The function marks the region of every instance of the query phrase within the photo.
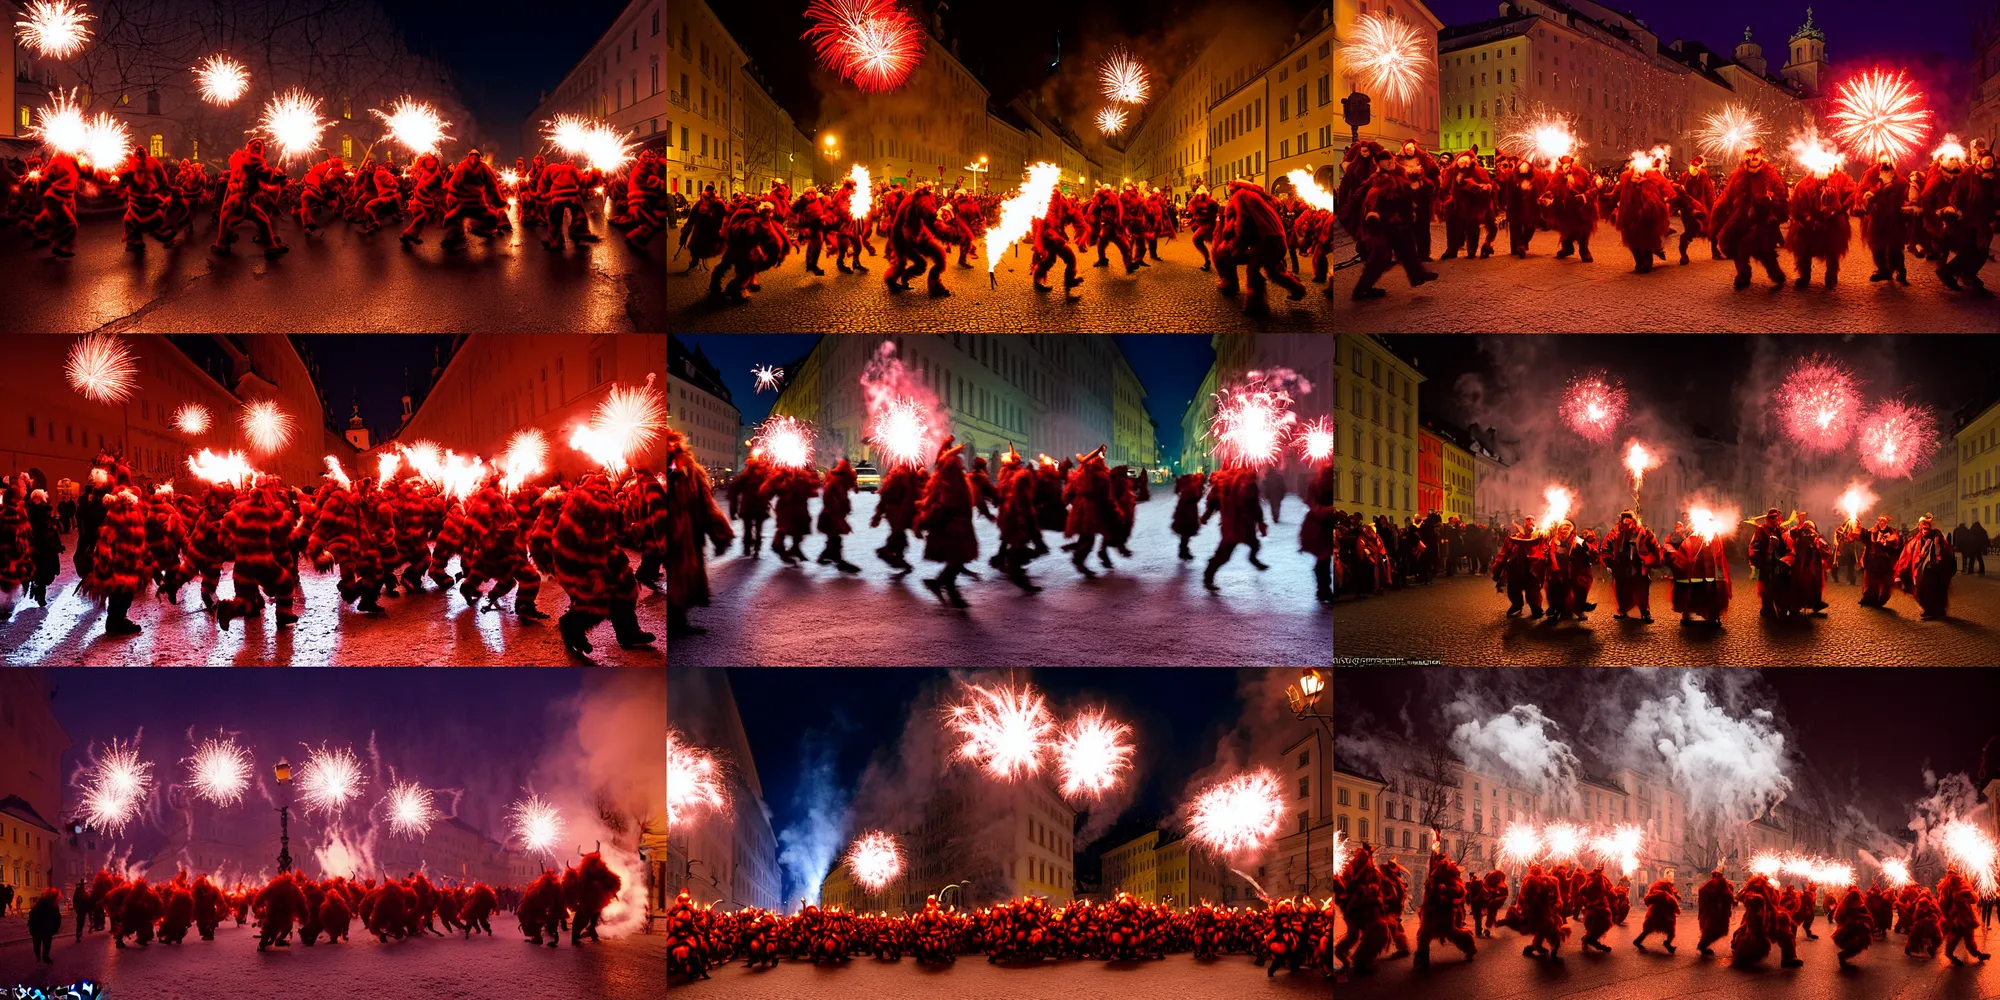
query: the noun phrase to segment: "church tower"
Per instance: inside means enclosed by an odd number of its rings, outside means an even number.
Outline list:
[[[358,398],[353,403],[353,413],[348,422],[348,428],[344,436],[347,441],[359,450],[364,451],[368,450],[370,446],[370,433],[358,411]]]
[[[1766,75],[1767,63],[1763,56],[1761,46],[1753,41],[1750,27],[1746,25],[1742,41],[1734,49],[1734,61],[1758,76]]]
[[[1813,24],[1812,8],[1807,7],[1805,23],[1792,35],[1789,44],[1789,57],[1781,72],[1784,77],[1798,85],[1808,97],[1818,96],[1830,73],[1825,56],[1826,35]]]

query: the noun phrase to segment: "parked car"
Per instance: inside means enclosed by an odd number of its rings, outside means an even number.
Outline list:
[[[854,467],[857,478],[857,489],[864,491],[879,492],[882,480],[882,476],[878,469],[871,464],[864,462]]]

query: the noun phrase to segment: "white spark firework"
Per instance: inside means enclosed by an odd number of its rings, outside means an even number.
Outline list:
[[[71,348],[66,366],[66,373],[71,386],[92,401],[107,404],[118,404],[129,398],[138,371],[135,356],[115,335],[94,333],[80,338]]]
[[[592,423],[574,428],[569,443],[571,447],[584,452],[600,465],[614,473],[623,472],[632,453],[647,451],[663,434],[665,427],[665,400],[655,383],[656,375],[649,373],[643,386],[627,388],[615,384],[593,414]]]
[[[139,760],[136,746],[113,739],[105,752],[94,756],[82,783],[83,818],[86,823],[113,836],[120,834],[130,822],[152,787],[152,764]]]
[[[1099,111],[1095,118],[1095,123],[1104,134],[1116,134],[1124,130],[1129,122],[1129,116],[1124,109],[1114,106],[1107,106]]]
[[[297,88],[271,98],[264,107],[257,129],[275,146],[280,160],[289,160],[311,154],[318,148],[321,134],[332,122],[319,116],[320,100]]]
[[[1008,686],[993,690],[977,685],[966,685],[973,696],[971,703],[953,706],[948,725],[964,739],[955,752],[959,759],[978,763],[990,775],[1007,781],[1040,773],[1042,755],[1055,727],[1043,697],[1028,686],[1018,691]]]
[[[300,767],[298,777],[298,793],[309,811],[322,811],[331,815],[339,813],[347,803],[360,794],[366,784],[360,763],[349,747],[330,751],[323,745],[320,749],[310,751],[306,762]]]
[[[546,436],[539,429],[527,428],[516,432],[510,438],[507,449],[497,463],[503,474],[502,489],[510,493],[517,489],[527,480],[541,474],[545,469],[548,447]]]
[[[194,435],[205,433],[210,426],[211,418],[207,407],[194,403],[186,403],[175,410],[172,419],[175,426],[184,433]]]
[[[1285,807],[1276,775],[1266,768],[1260,768],[1207,787],[1189,808],[1187,835],[1220,856],[1242,854],[1264,846],[1277,832]]]
[[[1148,74],[1143,65],[1136,60],[1130,52],[1121,48],[1111,52],[1100,66],[1100,81],[1103,92],[1107,99],[1118,103],[1139,104],[1146,100],[1149,90]]]
[[[198,85],[202,98],[209,103],[221,106],[230,105],[247,91],[249,82],[247,70],[243,65],[221,55],[212,56],[195,70]]]
[[[22,44],[51,59],[63,59],[80,52],[90,37],[85,22],[93,18],[79,7],[63,0],[32,0],[17,19],[16,32]]]
[[[565,824],[559,811],[537,796],[532,795],[513,804],[509,812],[514,837],[527,851],[548,855],[553,854],[554,847],[563,835]]]
[[[868,831],[852,845],[845,860],[856,881],[872,893],[880,892],[903,871],[903,860],[901,852],[894,838],[882,831]]]
[[[434,805],[434,792],[414,782],[396,782],[390,789],[386,799],[388,807],[390,829],[397,835],[419,839],[426,834],[438,815]]]
[[[211,738],[202,742],[185,762],[188,766],[189,784],[197,796],[220,806],[232,806],[240,802],[249,786],[249,778],[252,761],[249,751],[228,738]]]
[[[1116,785],[1121,774],[1129,768],[1134,749],[1129,741],[1132,731],[1130,726],[1112,721],[1101,711],[1091,711],[1078,716],[1063,731],[1054,749],[1062,779],[1061,792],[1066,797],[1100,797]]]
[[[1398,18],[1364,14],[1357,19],[1353,39],[1345,49],[1350,67],[1365,89],[1378,93],[1397,105],[1409,105],[1424,81],[1430,58],[1422,36],[1412,25]]]
[[[453,139],[443,131],[451,124],[443,120],[437,109],[429,104],[406,96],[396,100],[387,112],[371,108],[371,112],[389,127],[382,141],[400,143],[413,157],[429,153],[438,153],[443,142]]]
[[[291,417],[278,408],[274,402],[267,400],[258,400],[247,405],[239,419],[243,432],[255,451],[267,454],[278,451],[289,442],[293,434],[294,423]]]

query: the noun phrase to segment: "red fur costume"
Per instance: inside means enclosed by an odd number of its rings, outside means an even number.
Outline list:
[[[1873,940],[1875,925],[1864,895],[1857,887],[1849,886],[1831,915],[1835,925],[1833,940],[1839,948],[1839,959],[1842,965],[1868,947]]]
[[[1628,167],[1621,176],[1614,193],[1614,216],[1624,244],[1631,253],[1638,273],[1650,273],[1655,255],[1663,251],[1665,238],[1670,228],[1670,203],[1674,197],[1672,183],[1659,168],[1638,171]]]
[[[1783,225],[1788,215],[1788,195],[1782,175],[1763,155],[1761,147],[1750,147],[1731,175],[1713,213],[1720,250],[1734,261],[1736,270],[1735,287],[1740,290],[1750,286],[1752,261],[1761,264],[1774,284],[1782,284],[1785,278],[1777,256]]]
[[[1442,173],[1440,191],[1446,226],[1447,247],[1442,259],[1454,259],[1463,248],[1467,256],[1491,257],[1497,230],[1497,210],[1495,204],[1498,187],[1491,173],[1480,163],[1478,147],[1474,146],[1471,150],[1460,153]]]
[[[1832,288],[1836,283],[1841,259],[1845,256],[1851,242],[1851,225],[1849,218],[1855,195],[1853,183],[1843,170],[1833,169],[1823,178],[1811,173],[1806,174],[1793,187],[1789,201],[1789,222],[1786,239],[1798,272],[1794,287],[1805,288],[1810,284],[1813,261],[1823,262],[1825,287]]]
[[[1942,926],[1944,941],[1943,954],[1955,965],[1964,963],[1953,953],[1962,943],[1969,956],[1983,962],[1991,956],[1977,948],[1974,936],[1979,924],[1977,890],[1954,866],[1948,869],[1938,884],[1936,894],[1943,917]]]
[[[623,885],[621,877],[604,863],[599,852],[591,852],[584,855],[578,865],[566,872],[565,883],[570,883],[569,875],[573,874],[576,891],[573,906],[575,913],[571,923],[571,943],[576,946],[586,934],[594,942],[599,940],[597,929],[604,909],[615,900]]]
[[[1522,880],[1519,896],[1522,913],[1521,934],[1533,938],[1523,950],[1523,954],[1560,960],[1560,947],[1569,930],[1561,914],[1561,890],[1557,878],[1545,873],[1537,863],[1532,865]]]
[[[1878,164],[1863,175],[1853,200],[1851,212],[1862,219],[1862,233],[1875,265],[1869,281],[1893,280],[1908,285],[1905,249],[1910,239],[1918,208],[1910,199],[1910,178],[1889,162]]]
[[[601,474],[584,475],[567,495],[552,544],[557,579],[569,598],[569,609],[557,620],[567,648],[584,655],[592,650],[585,633],[608,616],[621,647],[633,648],[653,641],[652,634],[639,630],[636,618],[637,581],[625,552],[613,541],[618,535],[620,511],[609,482]]]
[[[956,587],[955,581],[965,565],[977,559],[980,544],[972,526],[973,490],[960,458],[963,446],[946,437],[918,505],[917,528],[926,538],[924,560],[945,563],[945,567],[938,577],[925,579],[925,585],[941,602],[948,601],[954,608],[968,607]]]
[[[1415,967],[1424,968],[1430,965],[1430,945],[1433,940],[1442,939],[1458,947],[1470,961],[1477,952],[1473,938],[1465,926],[1465,903],[1467,891],[1459,866],[1441,853],[1434,852],[1431,859],[1424,900],[1421,905],[1414,959]]]
[[[1640,933],[1633,942],[1636,949],[1644,951],[1644,939],[1654,933],[1663,933],[1666,938],[1664,946],[1670,954],[1676,951],[1674,940],[1681,901],[1678,891],[1671,879],[1662,877],[1650,885],[1643,899],[1647,909]]]
[[[523,528],[513,503],[501,493],[497,481],[490,481],[472,499],[466,515],[478,526],[481,543],[478,555],[470,563],[460,589],[470,605],[477,605],[480,586],[490,579],[495,585],[487,597],[484,610],[495,610],[501,597],[518,585],[515,613],[524,620],[547,618],[534,604],[541,585],[541,577],[527,558]]]
[[[1596,229],[1599,217],[1601,189],[1596,176],[1591,170],[1566,156],[1546,181],[1546,186],[1540,200],[1546,207],[1546,219],[1558,233],[1561,242],[1556,257],[1561,260],[1575,253],[1583,263],[1594,262],[1590,249],[1590,240]]]
[[[1729,936],[1729,923],[1735,904],[1735,890],[1719,866],[1697,890],[1697,913],[1700,930],[1698,949],[1702,954],[1711,954],[1711,944]]]
[[[1728,606],[1732,593],[1728,563],[1720,536],[1706,541],[1699,535],[1690,535],[1679,547],[1666,550],[1673,573],[1672,609],[1683,615],[1684,620],[1693,614],[1711,622],[1719,621]]]
[[[1215,577],[1219,569],[1228,562],[1238,544],[1249,546],[1248,561],[1260,570],[1268,567],[1257,559],[1261,546],[1260,536],[1268,533],[1256,470],[1244,466],[1222,469],[1211,477],[1208,501],[1201,521],[1205,524],[1215,514],[1221,513],[1219,545],[1204,569],[1204,585],[1211,590],[1216,590]]]
[[[1533,164],[1532,160],[1509,157],[1505,168],[1499,172],[1500,203],[1508,218],[1510,254],[1517,257],[1526,257],[1534,233],[1545,226],[1542,199],[1550,183],[1550,175]]]
[[[276,476],[269,477],[237,500],[223,522],[230,537],[235,560],[232,573],[236,596],[216,603],[219,626],[226,630],[234,617],[258,613],[263,603],[260,590],[269,596],[276,609],[278,626],[290,625],[298,619],[291,613],[296,587],[295,573],[287,563],[293,546],[294,515],[281,498],[284,486]]]
[[[1610,930],[1612,922],[1610,899],[1611,887],[1600,866],[1586,874],[1581,888],[1576,893],[1584,924],[1584,933],[1580,947],[1587,951],[1593,949],[1608,953],[1612,949],[1601,942],[1601,936]]]
[[[556,872],[545,870],[523,889],[517,910],[519,925],[526,939],[535,944],[544,944],[543,937],[547,937],[546,945],[553,948],[559,945],[560,926],[567,914],[559,879]]]
[[[149,945],[155,935],[155,925],[164,911],[164,902],[156,889],[141,877],[124,888],[124,894],[116,911],[119,916],[114,936],[116,948],[125,948],[125,937],[131,935],[140,946]],[[112,904],[107,898],[107,907]]]
[[[853,531],[848,520],[852,510],[851,492],[858,486],[858,475],[844,455],[826,474],[822,507],[816,526],[819,532],[826,537],[825,548],[816,560],[819,565],[834,564],[841,572],[858,573],[860,568],[846,561],[843,555],[844,538]],[[727,544],[727,540],[717,541],[718,548]]]
[[[264,140],[253,137],[246,146],[230,154],[225,191],[220,207],[216,238],[210,249],[217,254],[228,254],[237,238],[236,229],[243,221],[252,222],[256,232],[254,242],[263,247],[266,257],[274,257],[290,249],[277,235],[259,196],[264,185],[275,181],[282,185],[282,172],[271,167],[264,158]]]
[[[1920,886],[1911,886],[1918,891],[1911,904],[1906,926],[1908,937],[1904,954],[1930,958],[1934,958],[1941,949],[1944,941],[1942,912],[1928,889]]]

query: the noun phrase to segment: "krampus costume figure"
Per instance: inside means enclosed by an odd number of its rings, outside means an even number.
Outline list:
[[[1862,606],[1885,607],[1893,594],[1897,567],[1904,545],[1901,533],[1892,525],[1889,515],[1880,515],[1873,528],[1862,534],[1863,594],[1859,601]]]
[[[467,517],[477,525],[480,544],[478,555],[467,565],[460,591],[470,606],[477,606],[481,586],[490,579],[495,584],[482,610],[496,610],[501,597],[518,585],[514,610],[526,622],[547,618],[535,605],[542,578],[528,559],[523,528],[513,503],[503,495],[496,480],[490,480],[467,504]],[[643,477],[648,484],[653,482],[650,477]]]
[[[179,500],[169,483],[157,486],[147,500],[145,515],[145,537],[159,599],[168,602],[177,601],[179,587],[189,578],[183,558],[187,540],[187,532]]]
[[[1698,949],[1702,955],[1712,954],[1711,944],[1729,936],[1729,925],[1736,898],[1734,887],[1725,876],[1722,867],[1717,867],[1697,891],[1697,913],[1700,930]]]
[[[245,147],[230,154],[225,192],[220,205],[216,238],[210,249],[217,254],[228,254],[237,238],[236,228],[245,221],[251,222],[255,229],[254,242],[264,248],[265,257],[275,257],[289,251],[289,247],[275,232],[269,215],[263,205],[262,190],[266,184],[284,185],[283,171],[270,166],[265,159],[263,138],[251,138]]]
[[[1925,514],[1919,520],[1917,529],[1904,546],[1894,566],[1894,576],[1900,587],[1915,597],[1921,609],[1921,620],[1934,620],[1948,618],[1949,585],[1956,566],[1949,537],[1935,527],[1931,515]]]
[[[960,594],[955,581],[966,565],[978,557],[978,540],[973,528],[973,488],[960,460],[963,446],[954,444],[952,437],[946,436],[919,503],[917,528],[926,538],[924,560],[946,564],[938,577],[924,579],[924,585],[940,601],[960,609],[969,607]]]
[[[1600,198],[1605,192],[1599,187],[1597,175],[1566,154],[1546,179],[1546,187],[1539,201],[1544,207],[1547,224],[1557,232],[1560,241],[1556,259],[1565,259],[1574,254],[1584,263],[1595,262],[1590,250],[1590,240],[1595,231],[1600,213]],[[1627,187],[1622,183],[1612,193],[1614,212],[1620,207]]]
[[[817,521],[817,530],[826,537],[825,547],[816,560],[819,565],[834,564],[839,571],[847,573],[859,573],[861,568],[845,560],[843,553],[844,537],[852,531],[848,521],[852,508],[850,494],[857,486],[857,474],[844,455],[826,475],[822,508]]]
[[[200,938],[205,941],[212,941],[216,929],[227,915],[228,903],[223,891],[215,885],[208,875],[202,875],[195,880],[190,891],[193,907],[193,920]]]
[[[812,521],[808,501],[819,494],[822,478],[818,470],[810,467],[799,468],[777,466],[766,481],[763,489],[773,502],[775,538],[772,543],[772,552],[788,565],[805,562],[802,547],[803,538],[812,533]]]
[[[1885,153],[1861,179],[1856,191],[1851,212],[1862,219],[1862,235],[1869,248],[1875,267],[1868,280],[1876,282],[1893,280],[1908,286],[1906,250],[1919,209],[1909,196],[1910,179],[1897,168],[1893,160]]]
[[[907,291],[911,280],[928,266],[927,291],[933,298],[951,295],[941,278],[946,263],[947,249],[939,234],[946,226],[939,221],[939,202],[929,181],[920,181],[914,191],[897,206],[891,243],[898,266],[885,271],[885,282],[892,291]]]
[[[52,259],[73,258],[78,225],[76,214],[76,197],[82,174],[78,161],[69,153],[59,152],[52,155],[42,169],[39,212],[29,224],[36,245],[49,244]]]
[[[33,571],[29,586],[29,595],[44,607],[48,604],[47,589],[59,572],[59,556],[64,550],[55,511],[45,490],[35,490],[29,497],[25,510],[30,534],[30,549]]]
[[[1661,166],[1657,165],[1643,170],[1630,167],[1622,174],[1613,194],[1615,218],[1623,243],[1633,257],[1635,273],[1650,273],[1655,256],[1663,255],[1665,237],[1670,230],[1670,204],[1674,197],[1674,191]]]
[[[141,946],[149,945],[155,937],[156,925],[164,910],[164,902],[158,890],[141,877],[125,887],[117,909],[119,917],[113,932],[116,948],[125,948],[125,939],[129,934]]]
[[[1761,146],[1752,146],[1744,151],[1741,161],[1732,173],[1714,210],[1717,239],[1723,252],[1734,261],[1736,273],[1734,287],[1739,290],[1748,288],[1752,280],[1751,262],[1759,263],[1775,285],[1782,285],[1786,278],[1776,255],[1783,235],[1783,226],[1789,214],[1787,189],[1782,176],[1774,165],[1765,157]]]
[[[1918,892],[1912,903],[1906,926],[1908,937],[1905,950],[1906,956],[1918,956],[1933,960],[1942,948],[1944,939],[1942,911],[1928,889],[1920,886],[1910,886]]]
[[[622,878],[604,863],[600,852],[594,851],[583,855],[578,865],[569,872],[574,873],[577,896],[574,908],[575,914],[571,922],[571,942],[573,946],[580,944],[585,934],[594,942],[599,941],[597,929],[604,910],[617,896],[623,886]]]
[[[549,870],[545,870],[523,889],[517,911],[518,921],[525,940],[538,945],[545,944],[553,949],[559,945],[561,923],[568,917],[558,874]],[[673,943],[675,939],[674,922],[670,914],[668,925],[669,957],[669,972],[674,972]]]
[[[204,610],[212,609],[217,601],[217,591],[223,566],[234,558],[233,542],[225,521],[236,498],[236,490],[230,483],[213,483],[204,491],[201,510],[192,527],[186,553],[190,578],[198,574],[201,579],[201,594]]]
[[[235,502],[224,521],[234,555],[232,575],[236,596],[215,602],[219,626],[226,630],[235,617],[260,613],[266,594],[276,609],[276,622],[280,628],[298,621],[292,610],[297,581],[293,569],[294,515],[283,499],[284,485],[277,476],[262,476],[257,486]]]
[[[1332,605],[1332,561],[1335,545],[1334,537],[1337,491],[1333,466],[1329,462],[1322,465],[1302,499],[1306,506],[1299,533],[1299,549],[1315,558],[1313,569],[1316,599],[1326,605]]]
[[[1823,615],[1827,604],[1824,598],[1824,587],[1833,554],[1832,548],[1818,532],[1813,521],[1806,518],[1787,532],[1791,558],[1790,591],[1784,602],[1786,609],[1794,613]]]
[[[1109,478],[1113,517],[1107,528],[1098,556],[1108,569],[1111,565],[1108,556],[1108,551],[1115,548],[1126,558],[1133,556],[1127,545],[1133,528],[1136,510],[1136,498],[1129,466],[1121,465],[1109,469]]]
[[[1509,891],[1508,879],[1504,871],[1494,869],[1486,874],[1482,882],[1472,884],[1467,887],[1478,886],[1477,896],[1468,895],[1475,937],[1492,938],[1491,930],[1506,907]]]
[[[1566,518],[1557,524],[1547,545],[1550,563],[1546,579],[1546,589],[1550,617],[1556,620],[1573,617],[1580,621],[1585,620],[1587,611],[1595,608],[1587,600],[1592,578],[1592,567],[1599,559],[1598,549],[1591,542],[1578,536],[1573,523]]]
[[[1636,512],[1628,510],[1621,512],[1618,525],[1605,542],[1603,555],[1612,572],[1617,609],[1615,618],[1624,619],[1636,606],[1643,622],[1651,623],[1649,569],[1665,561],[1665,553],[1652,531],[1640,523]]]
[[[1834,942],[1839,947],[1838,958],[1844,968],[1850,959],[1864,950],[1872,943],[1875,929],[1874,921],[1863,894],[1857,887],[1849,886],[1830,916],[1835,923]]]
[[[923,910],[913,918],[913,937],[911,948],[917,961],[922,965],[955,964],[957,953],[957,937],[950,918],[939,906],[936,896],[928,896]]]
[[[1542,599],[1549,566],[1547,538],[1536,531],[1533,516],[1524,516],[1520,529],[1503,540],[1501,551],[1494,560],[1491,574],[1497,592],[1504,592],[1510,601],[1507,616],[1519,615],[1525,602],[1531,619],[1543,617],[1544,611]]]
[[[307,553],[318,570],[326,571],[338,563],[340,568],[338,590],[343,602],[359,601],[357,611],[384,613],[377,600],[382,574],[380,551],[371,529],[374,519],[363,513],[367,503],[357,490],[329,480],[319,492],[317,517],[307,543]]]
[[[1711,259],[1720,260],[1723,256],[1716,244],[1713,210],[1716,200],[1716,185],[1713,176],[1708,172],[1704,157],[1697,153],[1684,171],[1675,181],[1675,195],[1673,206],[1679,217],[1682,227],[1679,243],[1679,264],[1689,264],[1688,248],[1695,239],[1705,237],[1711,242]]]
[[[1827,289],[1835,286],[1841,260],[1847,252],[1851,239],[1850,215],[1855,195],[1853,183],[1842,169],[1830,169],[1824,176],[1810,171],[1793,186],[1789,201],[1789,223],[1786,240],[1798,271],[1794,287],[1802,289],[1811,285],[1813,261],[1820,260],[1824,267],[1824,282]]]
[[[1035,494],[1037,477],[1033,468],[1024,465],[1018,452],[1010,445],[1009,453],[1001,459],[998,487],[999,505],[997,521],[1000,533],[1000,549],[988,563],[1006,574],[1010,580],[1027,593],[1035,593],[1042,589],[1030,582],[1024,568],[1042,550]]]
[[[1690,534],[1677,546],[1667,548],[1668,561],[1673,573],[1672,609],[1682,615],[1683,625],[1697,615],[1709,622],[1718,622],[1727,609],[1732,593],[1728,562],[1721,537],[1709,538]]]
[[[1520,898],[1523,914],[1522,934],[1532,937],[1521,953],[1525,956],[1543,957],[1560,962],[1560,946],[1569,932],[1561,912],[1561,889],[1557,878],[1544,872],[1538,864],[1532,866],[1522,880]]]
[[[557,621],[567,649],[582,655],[593,650],[585,633],[609,617],[620,647],[635,648],[651,643],[655,636],[639,629],[636,617],[637,582],[625,552],[613,542],[618,533],[619,508],[608,479],[597,473],[583,476],[567,495],[554,538],[554,560],[558,582],[569,596],[569,609]]]
[[[1203,576],[1204,586],[1211,591],[1219,591],[1214,579],[1218,570],[1230,560],[1238,544],[1248,545],[1248,561],[1260,571],[1269,567],[1256,558],[1261,548],[1260,536],[1268,533],[1268,525],[1264,518],[1256,471],[1248,466],[1222,469],[1211,477],[1208,502],[1201,520],[1204,524],[1217,513],[1221,514],[1221,536],[1217,549],[1207,562]]]
[[[1493,252],[1493,242],[1497,234],[1497,212],[1494,204],[1498,187],[1489,171],[1480,163],[1477,145],[1458,154],[1442,174],[1440,191],[1445,218],[1447,246],[1442,259],[1456,259],[1462,247],[1467,257],[1489,258]]]
[[[740,517],[744,527],[742,553],[751,558],[759,558],[764,541],[764,522],[770,518],[770,494],[765,488],[766,480],[774,473],[774,465],[761,456],[752,455],[726,489],[729,502],[729,519],[734,520]],[[882,488],[886,495],[887,485],[886,480]]]
[[[79,587],[85,594],[104,597],[109,605],[106,636],[136,635],[142,630],[127,614],[134,599],[152,579],[153,567],[146,537],[146,507],[132,483],[129,468],[113,459],[110,474],[112,489],[101,500],[103,519],[95,541],[95,551],[89,572]]]
[[[916,466],[907,463],[894,465],[884,478],[879,489],[875,513],[871,518],[870,526],[875,527],[887,520],[890,532],[884,546],[875,551],[884,562],[897,568],[899,575],[913,570],[905,555],[908,544],[907,533],[916,521],[919,498],[926,485],[926,475]]]
[[[489,918],[498,908],[498,901],[492,888],[482,883],[475,883],[467,893],[458,917],[465,937],[469,939],[471,933],[479,931],[492,936]]]
[[[1964,962],[1953,953],[1962,943],[1969,956],[1983,963],[1991,957],[1989,953],[1980,951],[1975,944],[1974,934],[1978,928],[1978,892],[1954,865],[1949,867],[1937,887],[1937,897],[1942,914],[1942,925],[1944,940],[1943,954],[1956,966]]]
[[[1286,267],[1287,238],[1285,223],[1264,187],[1246,179],[1235,179],[1228,182],[1228,209],[1234,221],[1233,232],[1228,236],[1226,252],[1218,254],[1218,263],[1223,263],[1222,290],[1225,295],[1236,295],[1238,265],[1245,267],[1248,287],[1243,310],[1246,315],[1266,316],[1270,313],[1266,295],[1267,280],[1285,289],[1291,302],[1303,299],[1306,287]],[[1428,215],[1414,203],[1420,198],[1426,210],[1436,185],[1426,181],[1419,169],[1410,187],[1412,219],[1423,218],[1422,232],[1428,233]]]
[[[1087,577],[1095,578],[1096,573],[1085,564],[1100,534],[1110,534],[1118,515],[1112,499],[1110,473],[1103,460],[1105,447],[1101,445],[1087,455],[1077,456],[1077,465],[1069,472],[1062,498],[1069,508],[1064,530],[1065,537],[1074,537],[1076,541],[1063,547],[1072,551],[1072,564]],[[1106,569],[1112,566],[1107,554],[1100,552],[1099,557]]]
[[[1971,161],[1952,189],[1949,203],[1957,218],[1949,229],[1955,238],[1941,248],[1950,250],[1950,257],[1940,261],[1940,278],[1948,287],[1957,288],[1962,284],[1969,292],[1982,296],[1990,295],[1979,273],[1989,258],[1992,239],[2000,225],[2000,166],[1991,150],[1981,149],[1976,139]]]
[[[185,871],[180,871],[172,882],[160,887],[159,893],[162,898],[163,908],[158,934],[159,940],[164,944],[179,944],[184,940],[194,921],[194,903]]]
[[[1895,896],[1885,888],[1878,877],[1873,881],[1865,894],[1876,936],[1885,939],[1895,918]]]
[[[1064,293],[1084,283],[1084,279],[1076,274],[1076,256],[1069,239],[1069,230],[1073,228],[1082,233],[1085,224],[1074,202],[1058,189],[1051,192],[1049,204],[1043,216],[1034,219],[1031,225],[1033,253],[1032,281],[1037,292],[1048,292],[1054,289],[1045,282],[1048,274],[1058,260],[1064,263]]]
[[[1172,530],[1180,538],[1179,557],[1183,560],[1191,560],[1195,557],[1189,547],[1192,538],[1201,532],[1200,508],[1207,476],[1200,472],[1191,472],[1178,477],[1176,484],[1176,506],[1171,523]]]
[[[710,296],[738,303],[749,301],[746,292],[760,291],[757,275],[780,264],[790,252],[790,238],[782,223],[775,216],[775,209],[769,201],[745,202],[731,213],[725,230],[726,248],[723,258],[711,275]],[[723,280],[733,270],[736,276],[724,287]],[[557,232],[552,221],[551,232]]]
[[[1365,265],[1350,296],[1356,300],[1385,297],[1387,292],[1374,284],[1392,267],[1400,265],[1412,289],[1436,279],[1439,275],[1422,267],[1423,257],[1418,248],[1420,234],[1428,234],[1430,219],[1421,213],[1420,203],[1425,177],[1412,165],[1397,170],[1389,153],[1378,153],[1370,181],[1361,193],[1357,250]],[[1235,294],[1234,264],[1224,271],[1223,293]]]
[[[1644,940],[1653,933],[1663,933],[1666,939],[1664,946],[1670,954],[1676,951],[1674,941],[1681,900],[1672,878],[1663,877],[1651,884],[1643,900],[1648,908],[1640,933],[1633,941],[1636,950],[1645,951]]]
[[[847,961],[853,951],[855,926],[853,915],[836,909],[822,911],[821,918],[814,927],[810,942],[811,960],[815,966],[825,963],[838,964]]]
[[[135,252],[144,250],[144,237],[150,234],[165,247],[172,247],[175,233],[167,225],[165,206],[172,190],[167,171],[160,161],[152,156],[148,147],[140,145],[135,147],[130,155],[129,166],[117,177],[126,194],[126,209],[123,219],[126,251]]]
[[[24,589],[32,596],[35,592],[34,581],[38,575],[36,544],[24,490],[27,479],[26,474],[17,474],[9,479],[0,493],[0,621],[10,614],[15,592]],[[44,493],[43,508],[47,506]]]
[[[1459,866],[1441,853],[1434,851],[1431,856],[1423,902],[1421,906],[1414,958],[1415,967],[1424,968],[1430,966],[1430,945],[1433,940],[1442,939],[1460,949],[1469,961],[1475,957],[1476,949],[1472,935],[1465,927],[1466,886]]]
[[[31,941],[34,960],[52,964],[52,946],[54,937],[61,930],[62,916],[59,892],[51,887],[45,890],[29,911],[26,922]]]
[[[1775,890],[1764,876],[1752,876],[1738,896],[1744,907],[1743,918],[1731,939],[1732,963],[1738,966],[1755,965],[1767,957],[1774,945],[1780,949],[1782,967],[1789,968],[1804,965],[1795,955],[1795,922],[1792,914],[1784,909]]]

